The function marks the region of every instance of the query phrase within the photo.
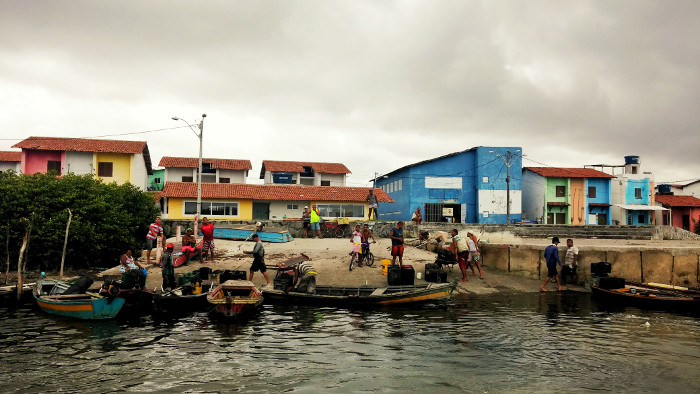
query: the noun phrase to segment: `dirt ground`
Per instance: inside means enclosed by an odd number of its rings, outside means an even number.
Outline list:
[[[391,259],[390,252],[391,240],[379,238],[377,244],[370,244],[371,251],[375,256],[375,263],[373,267],[358,267],[349,272],[351,244],[348,239],[305,239],[301,238],[285,243],[264,243],[266,265],[273,265],[298,256],[303,253],[310,258],[310,262],[318,273],[317,284],[339,286],[358,286],[362,285],[379,286],[387,286],[387,276],[382,274],[382,259]],[[540,281],[528,279],[508,274],[488,267],[484,267],[484,279],[470,275],[467,282],[459,284],[457,291],[461,293],[486,294],[498,292],[539,292]],[[242,252],[252,250],[254,243],[249,242],[215,239],[215,258],[213,263],[208,261],[203,264],[214,270],[242,270],[249,272],[253,257]],[[423,276],[425,263],[434,263],[436,257],[435,253],[407,245],[404,252],[403,263],[410,265]],[[158,288],[162,284],[161,269],[153,264],[148,269],[147,288]],[[202,265],[197,261],[175,269],[176,274],[198,270]],[[447,269],[448,281],[462,277],[459,268],[455,265],[452,270]],[[254,284],[261,285],[266,283],[264,276],[256,272],[253,279]],[[118,266],[101,273],[100,275],[118,275]],[[271,281],[274,277],[276,271],[267,269]],[[422,278],[416,279],[415,284],[428,283]],[[138,260],[145,265],[145,256]],[[550,286],[550,290],[554,290],[556,286]],[[173,242],[174,238],[167,241]]]

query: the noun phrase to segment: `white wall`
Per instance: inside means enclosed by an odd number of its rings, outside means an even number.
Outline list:
[[[145,161],[143,154],[134,154],[131,163],[131,183],[140,188],[141,190],[146,191],[148,182],[148,174]]]
[[[218,169],[218,178],[230,178],[230,183],[244,184],[246,176],[245,175],[245,171],[239,170],[224,170]]]
[[[309,201],[270,201],[270,220],[282,220],[285,215],[289,218],[301,218],[304,210],[304,206],[310,206]],[[287,209],[287,204],[294,204],[298,206],[298,209],[295,210],[291,209]]]
[[[72,173],[80,175],[85,174],[95,174],[93,163],[94,153],[90,152],[77,152],[67,151],[65,155],[65,171],[68,173]]]
[[[196,180],[196,174],[194,168],[188,168],[170,167],[165,169],[165,182],[182,182],[182,177],[185,176],[193,177],[193,181]]]
[[[8,170],[12,170],[19,175],[21,166],[20,167],[20,162],[0,162],[0,172],[3,172]]]
[[[546,187],[546,178],[531,171],[523,171],[522,176],[522,214],[524,220],[537,220],[542,223],[544,219],[544,210]]]
[[[321,174],[316,174],[314,181],[314,185],[321,185],[321,181],[330,181],[330,186],[346,186],[346,174]]]
[[[626,204],[626,193],[627,179],[618,177],[611,180],[611,202],[612,206],[610,207],[611,211],[612,224],[626,225],[627,221],[626,209],[617,206],[617,204]]]
[[[480,189],[482,190],[478,190],[478,213],[482,213],[486,211],[490,214],[507,214],[507,190]],[[522,192],[519,190],[510,190],[510,214],[520,214],[522,207]]]

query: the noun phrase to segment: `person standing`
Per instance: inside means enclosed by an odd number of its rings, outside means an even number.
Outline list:
[[[547,266],[548,271],[546,280],[540,288],[541,291],[546,292],[545,287],[552,277],[554,277],[556,281],[559,291],[563,290],[562,286],[561,286],[557,271],[557,264],[561,266],[562,263],[559,257],[558,250],[558,244],[560,243],[558,237],[552,237],[552,244],[546,247],[544,252],[544,256]]]
[[[203,235],[203,244],[202,251],[205,256],[213,262],[214,257],[214,237],[213,235],[214,227],[213,223],[209,222],[208,218],[204,216],[203,221],[203,225],[199,228]]]
[[[308,238],[308,230],[310,226],[310,212],[308,206],[305,206],[302,215],[303,227],[305,235],[305,238]]]
[[[378,201],[373,189],[369,189],[369,193],[366,199],[368,202],[368,207],[369,209],[368,216],[370,220],[378,220]]]
[[[577,284],[577,271],[576,273],[578,258],[579,250],[574,244],[572,239],[567,239],[567,250],[565,258],[565,263],[562,269],[561,275],[563,284],[567,284],[567,277],[570,275],[572,278],[572,284]]]
[[[163,282],[162,287],[163,291],[167,288],[174,289],[176,285],[172,255],[174,246],[171,242],[166,245],[166,250],[162,257],[161,262]]]
[[[390,232],[390,238],[392,242],[392,247],[391,251],[392,259],[392,265],[394,265],[398,256],[400,266],[403,264],[402,259],[404,247],[404,242],[403,231],[404,223],[403,221],[399,221],[396,226]]]
[[[422,219],[421,208],[419,207],[417,207],[412,216],[412,221],[414,221],[418,226],[422,223]]]
[[[313,235],[315,230],[320,240],[322,238],[320,230],[320,212],[315,205],[312,204],[312,208],[310,214],[310,226],[312,234]],[[315,239],[315,234],[314,237]]]
[[[254,234],[251,239],[256,243],[252,251],[244,251],[245,254],[252,254],[254,258],[253,262],[250,269],[249,281],[252,281],[255,271],[260,271],[265,278],[268,284],[270,284],[270,280],[268,275],[266,272],[266,267],[264,261],[264,255],[265,253],[263,245],[259,238],[258,234]]]
[[[147,236],[146,245],[147,243],[147,264],[150,264],[150,256],[155,242],[157,248],[157,241],[158,237],[161,237],[163,246],[166,242],[164,234],[163,229],[161,225],[161,218],[157,217],[154,222],[150,224]]]
[[[460,279],[460,282],[464,282],[468,281],[467,272],[467,259],[469,255],[469,248],[466,241],[459,236],[457,228],[451,231],[452,239],[452,244],[451,248],[455,255],[456,262],[457,262],[462,273],[462,279]]]
[[[467,243],[469,250],[469,254],[467,262],[470,266],[472,270],[472,275],[476,275],[474,268],[472,263],[477,266],[480,275],[480,279],[484,279],[483,272],[482,268],[480,264],[480,251],[478,245],[478,241],[476,237],[473,233],[469,232],[467,234]]]

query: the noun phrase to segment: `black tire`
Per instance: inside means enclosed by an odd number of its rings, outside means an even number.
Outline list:
[[[371,267],[373,266],[374,262],[374,256],[370,251],[365,258],[365,265]]]
[[[335,229],[335,234],[336,238],[343,238],[344,236],[344,229],[339,227]]]
[[[352,256],[351,259],[351,261],[349,265],[349,271],[352,271],[355,267],[357,264],[357,258],[356,256]]]

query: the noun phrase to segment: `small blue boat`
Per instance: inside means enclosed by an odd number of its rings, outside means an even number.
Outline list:
[[[115,317],[121,309],[126,299],[113,297],[103,297],[96,293],[80,292],[76,293],[72,291],[75,287],[67,282],[54,280],[43,280],[36,283],[33,294],[39,307],[44,311],[48,313],[68,317],[88,320],[111,319]]]
[[[270,230],[262,231],[257,231],[256,227],[251,225],[247,226],[242,224],[242,226],[228,227],[215,227],[213,234],[215,238],[231,239],[236,240],[247,240],[251,239],[253,234],[257,234],[261,241],[279,243],[292,241],[294,239],[289,232],[285,230],[274,231]]]

